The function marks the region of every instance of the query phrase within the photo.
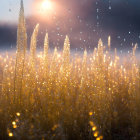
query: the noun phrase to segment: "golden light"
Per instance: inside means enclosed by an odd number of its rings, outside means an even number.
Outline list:
[[[14,121],[11,123],[14,125],[16,125],[16,122]]]
[[[10,132],[8,135],[10,136],[8,137],[12,137],[13,135],[14,134]]]
[[[14,130],[16,127],[17,129],[17,125],[13,125]]]
[[[94,134],[94,137],[97,137],[99,133],[97,130]]]
[[[93,112],[89,112],[89,115],[92,116],[93,114]]]
[[[43,11],[51,10],[52,8],[52,2],[49,0],[44,0],[41,6]]]
[[[15,114],[18,116],[20,116],[20,113],[18,112]]]
[[[95,131],[97,129],[95,125],[93,128],[92,126],[92,131]]]

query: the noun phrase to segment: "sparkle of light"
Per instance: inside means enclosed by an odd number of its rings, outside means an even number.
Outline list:
[[[18,112],[15,114],[18,116],[20,116],[20,113]]]
[[[8,135],[10,136],[8,137],[12,137],[13,135],[14,134],[10,132]]]

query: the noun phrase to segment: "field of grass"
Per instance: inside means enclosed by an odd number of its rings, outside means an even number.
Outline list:
[[[117,55],[116,49],[113,56],[109,49],[111,48],[105,48],[101,40],[99,40],[98,47],[94,49],[93,54],[87,54],[86,49],[82,57],[78,55],[70,56],[70,45],[68,36],[66,37],[63,52],[58,53],[56,48],[54,49],[54,53],[48,53],[49,46],[48,41],[48,35],[46,34],[44,46],[44,53],[36,54],[34,45],[36,41],[38,24],[37,25],[32,37],[30,54],[22,55],[22,51],[17,51],[16,55],[8,53],[0,56],[0,139],[22,139],[26,140],[30,139],[37,140],[94,140],[94,139],[98,140],[102,139],[109,140],[124,140],[135,139],[139,140],[140,125],[140,77],[139,68],[135,54],[137,45],[133,48],[132,52],[127,60],[120,63],[120,59]]]
[[[70,42],[68,36],[65,38],[64,47],[62,52],[58,52],[56,47],[53,53],[49,53],[49,43],[48,34],[46,34],[44,42],[44,53],[36,53],[37,41],[37,37],[39,29],[39,25],[36,26],[31,37],[30,52],[27,54],[27,37],[23,7],[23,3],[21,0],[21,5],[17,35],[17,49],[16,53],[8,53],[0,55],[0,140],[5,140],[9,139],[14,140],[103,140],[140,140],[140,72],[139,63],[135,55],[137,44],[136,44],[127,58],[126,56],[124,61],[118,57],[116,48],[113,55],[111,52],[111,37],[108,38],[108,46],[104,46],[102,40],[99,40],[97,48],[94,49],[93,53],[88,54],[85,49],[83,56],[76,54],[70,54]]]

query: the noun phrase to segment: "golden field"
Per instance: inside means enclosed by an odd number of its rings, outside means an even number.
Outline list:
[[[140,138],[140,74],[139,63],[135,55],[137,47],[137,43],[133,48],[132,51],[129,55],[129,57],[125,57],[125,61],[118,57],[116,48],[112,54],[111,51],[111,37],[108,37],[108,45],[104,47],[102,40],[100,39],[97,46],[93,51],[93,53],[88,54],[85,49],[83,56],[76,54],[74,55],[70,53],[70,43],[68,35],[64,42],[63,52],[58,52],[56,47],[53,53],[49,53],[49,41],[47,32],[44,41],[44,53],[36,53],[37,43],[37,37],[39,29],[39,24],[37,24],[33,32],[30,43],[30,52],[27,54],[27,37],[24,14],[23,3],[21,0],[21,5],[17,35],[17,51],[13,54],[10,52],[0,56],[0,139],[3,140],[11,139],[16,140],[103,140],[139,140]]]

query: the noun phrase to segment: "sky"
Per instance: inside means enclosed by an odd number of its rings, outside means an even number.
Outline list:
[[[20,0],[0,0],[0,21],[3,22],[7,22],[14,23],[18,21],[18,14],[20,6]],[[32,5],[34,0],[24,0],[24,6],[26,13],[25,11],[26,16],[29,16],[31,13],[31,8],[30,8]]]
[[[117,48],[121,50],[127,50],[132,49],[132,44],[136,43],[140,44],[140,0],[68,0],[50,0],[52,4],[52,8],[47,11],[42,10],[41,7],[43,0],[23,0],[25,9],[26,23],[28,38],[28,43],[29,45],[31,35],[36,24],[39,23],[40,25],[40,29],[38,39],[38,47],[42,49],[45,33],[47,32],[49,33],[50,45],[51,48],[57,47],[61,49],[63,47],[63,43],[66,35],[69,35],[70,40],[71,44],[71,48],[79,50],[84,50],[85,48],[92,49],[97,46],[97,43],[100,37],[107,45],[107,39],[109,35],[111,35],[112,41],[112,48]],[[16,34],[18,19],[19,10],[20,4],[20,0],[0,0],[0,48],[14,48],[16,43]]]

